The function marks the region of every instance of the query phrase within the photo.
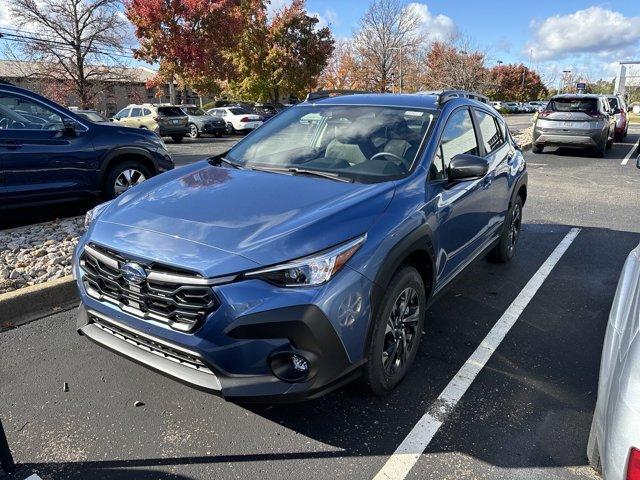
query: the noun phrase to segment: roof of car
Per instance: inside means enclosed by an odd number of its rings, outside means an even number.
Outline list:
[[[599,98],[604,96],[606,95],[598,94],[586,93],[582,94],[576,93],[571,93],[567,94],[561,94],[553,96],[552,99],[559,98]]]

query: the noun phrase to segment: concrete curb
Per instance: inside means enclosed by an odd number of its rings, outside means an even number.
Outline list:
[[[53,313],[71,308],[78,304],[79,300],[76,284],[72,276],[66,276],[61,278],[9,292],[0,295],[0,331],[12,328],[46,316]]]

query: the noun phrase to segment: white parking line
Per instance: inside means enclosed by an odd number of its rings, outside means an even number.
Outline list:
[[[552,270],[580,232],[580,228],[573,228],[566,235],[513,301],[481,343],[438,397],[428,413],[424,414],[377,474],[373,480],[399,480],[404,479],[429,444],[440,427],[505,337]]]
[[[623,166],[627,164],[634,151],[637,149],[640,142],[640,137],[636,142],[631,148],[624,158],[621,163]]]

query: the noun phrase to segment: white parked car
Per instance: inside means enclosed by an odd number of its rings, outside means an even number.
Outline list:
[[[250,112],[241,107],[226,107],[214,108],[207,111],[208,114],[218,118],[222,118],[225,122],[227,126],[227,133],[232,134],[238,132],[247,132],[259,127],[263,122],[262,117],[256,114]]]
[[[640,480],[640,336],[638,332],[640,328],[640,245],[629,254],[622,271],[609,317],[602,353],[597,401],[592,423],[587,450],[590,463],[596,470],[601,471],[605,480]],[[640,156],[637,165],[640,167]]]

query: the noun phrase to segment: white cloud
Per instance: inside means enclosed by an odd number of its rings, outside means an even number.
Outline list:
[[[7,4],[6,0],[0,0],[0,27],[10,27],[14,26],[8,4]]]
[[[290,5],[292,2],[292,0],[270,0],[267,4],[267,13],[269,17],[273,17],[274,13],[280,10],[284,7]]]
[[[427,4],[414,2],[407,6],[417,14],[421,21],[421,29],[427,41],[445,40],[457,34],[458,30],[454,22],[450,17],[440,14],[434,16],[430,11]]]
[[[640,40],[640,17],[626,17],[621,13],[595,6],[566,15],[555,15],[540,22],[533,20],[530,27],[535,30],[534,40],[526,45],[524,50],[528,53],[532,48],[534,60],[542,61],[563,59],[573,55],[596,54],[603,56],[616,57],[626,56],[631,49],[636,48]]]

